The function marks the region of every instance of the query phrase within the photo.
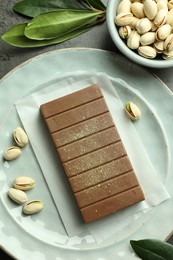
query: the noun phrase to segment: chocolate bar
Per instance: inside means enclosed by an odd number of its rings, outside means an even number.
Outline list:
[[[126,151],[102,93],[100,87],[96,84],[41,105],[40,109],[51,136],[57,153],[59,157],[67,177],[77,203],[85,223],[91,222],[116,212],[143,200],[144,200],[144,195]]]

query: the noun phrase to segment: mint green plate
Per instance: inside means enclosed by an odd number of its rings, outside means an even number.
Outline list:
[[[22,64],[5,76],[0,82],[0,99],[1,103],[0,118],[0,153],[1,157],[0,174],[0,244],[2,248],[14,257],[20,259],[45,260],[43,259],[52,260],[78,260],[103,260],[124,259],[132,260],[136,258],[129,245],[129,239],[156,238],[164,240],[172,230],[172,221],[173,217],[172,198],[163,203],[159,206],[148,211],[138,216],[133,216],[131,223],[128,227],[123,228],[98,245],[94,243],[90,236],[69,238],[65,235],[60,234],[61,227],[56,224],[61,220],[39,166],[30,145],[23,149],[23,154],[19,159],[6,163],[2,158],[4,150],[9,146],[13,145],[11,134],[14,128],[21,124],[14,106],[14,103],[19,99],[28,94],[46,86],[53,82],[59,77],[68,72],[72,74],[77,71],[81,70],[89,72],[103,72],[115,78],[119,78],[128,83],[128,85],[118,85],[116,90],[123,102],[130,100],[139,104],[142,112],[142,117],[141,121],[134,125],[153,164],[158,175],[172,197],[173,193],[173,179],[171,175],[173,171],[173,140],[172,136],[173,130],[173,97],[171,92],[159,79],[152,75],[142,68],[119,56],[115,53],[93,49],[64,49],[43,54],[32,59]],[[12,185],[14,178],[23,175],[32,176],[36,181],[37,185],[32,191],[28,191],[28,195],[30,199],[42,199],[45,203],[45,209],[38,214],[31,216],[24,216],[21,212],[21,206],[17,206],[11,202],[7,195],[7,191]]]

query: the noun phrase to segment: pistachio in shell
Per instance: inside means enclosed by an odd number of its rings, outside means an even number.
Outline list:
[[[30,201],[26,204],[24,205],[23,209],[23,213],[27,215],[29,215],[37,213],[41,211],[44,207],[44,203],[42,201],[38,200],[32,200]]]
[[[19,147],[24,147],[27,143],[28,145],[28,137],[24,130],[20,127],[17,127],[13,132],[13,137],[16,143]]]
[[[22,204],[26,202],[28,199],[28,198],[25,192],[21,190],[18,190],[14,188],[10,188],[8,191],[8,195],[14,202],[18,204]]]
[[[137,105],[135,105],[132,101],[131,103],[130,101],[125,104],[125,109],[126,113],[131,120],[136,120],[140,119],[141,115],[141,112]]]
[[[13,160],[17,158],[21,155],[22,151],[21,150],[18,146],[12,146],[8,148],[7,147],[6,151],[5,151],[3,156],[5,160],[9,161]]]
[[[35,180],[33,178],[25,176],[21,176],[16,178],[15,179],[13,184],[14,188],[21,190],[29,190],[35,187]]]

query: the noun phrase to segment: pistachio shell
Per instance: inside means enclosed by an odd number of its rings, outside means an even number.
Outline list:
[[[146,58],[151,59],[155,58],[157,54],[156,50],[154,48],[150,46],[140,46],[138,49],[138,51],[139,55],[140,55]]]
[[[132,3],[137,2],[143,3],[142,2],[142,0],[131,0]]]
[[[29,215],[37,213],[41,211],[44,207],[44,203],[42,201],[38,200],[31,200],[33,201],[29,201],[26,205],[24,205],[23,209],[23,213]]]
[[[35,180],[33,178],[25,176],[23,176],[15,178],[14,182],[13,184],[14,188],[21,190],[29,190],[35,187]]]
[[[127,26],[123,26],[119,28],[119,35],[122,37],[120,38],[127,39],[131,33],[131,29],[130,26],[126,25]]]
[[[143,4],[138,2],[134,2],[136,3],[132,3],[131,6],[131,11],[135,17],[140,18],[144,18],[145,16],[143,8]]]
[[[25,203],[28,199],[28,198],[25,192],[21,190],[18,190],[14,188],[10,188],[8,192],[8,196],[15,202],[19,204],[21,204]]]
[[[159,28],[156,33],[156,38],[158,41],[165,40],[170,34],[172,30],[172,28],[169,24],[165,24],[160,27]]]
[[[164,9],[162,9],[158,11],[154,19],[154,24],[159,27],[166,23],[167,17],[168,12]]]
[[[137,49],[139,46],[140,35],[139,34],[136,30],[133,30],[130,35],[128,39],[127,40],[127,46],[131,49]]]
[[[164,50],[167,52],[173,51],[173,34],[170,34],[166,39],[164,43]]]
[[[140,19],[134,16],[132,17],[131,18],[129,24],[129,25],[132,29],[136,29],[136,26],[139,20]]]
[[[157,53],[162,53],[164,49],[164,41],[155,41],[153,45]]]
[[[155,42],[156,37],[156,33],[154,32],[148,32],[144,34],[140,37],[140,41],[141,45],[149,45]]]
[[[10,147],[5,151],[3,156],[5,160],[10,160],[8,161],[13,160],[17,158],[21,155],[22,152],[20,148],[16,146],[12,146]]]
[[[163,59],[168,60],[169,59],[173,59],[173,51],[168,51],[170,52],[164,51],[162,55]]]
[[[130,0],[122,0],[119,4],[117,8],[116,14],[118,15],[118,14],[126,12],[130,12],[131,2]]]
[[[130,22],[132,17],[133,17],[133,14],[129,12],[125,12],[118,14],[115,18],[115,22],[118,26],[122,26],[129,25]]]
[[[144,0],[143,5],[144,12],[146,16],[149,20],[153,20],[155,17],[157,13],[157,5],[155,1],[151,0]]]
[[[168,8],[170,11],[173,7],[173,0],[169,0],[171,1],[168,1]]]
[[[131,120],[138,120],[141,116],[141,112],[139,108],[132,102],[127,102],[125,106],[125,110],[128,116]]]
[[[158,11],[162,9],[166,9],[164,10],[168,11],[168,5],[166,1],[160,0],[161,1],[157,2],[157,9]]]
[[[157,3],[161,1],[165,2],[167,5],[168,1],[169,0],[155,0],[156,4]]]
[[[150,31],[150,30],[152,26],[152,25],[151,21],[147,18],[141,18],[138,22],[136,26],[136,28],[139,34],[143,34],[149,31]]]
[[[157,31],[158,27],[155,25],[153,21],[151,21],[152,26],[151,27],[150,31],[154,32]]]
[[[166,23],[171,25],[172,27],[173,25],[173,9],[171,9],[167,14]]]
[[[16,143],[19,147],[24,147],[27,143],[28,145],[28,138],[25,132],[21,127],[17,127],[13,132],[13,137]]]
[[[164,1],[167,5],[168,0],[155,0],[156,2],[157,3],[161,1]]]

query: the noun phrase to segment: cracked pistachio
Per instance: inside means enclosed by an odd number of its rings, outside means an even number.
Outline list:
[[[125,25],[127,26],[123,26],[119,28],[119,34],[121,38],[126,39],[130,36],[131,32],[131,30],[130,26]]]
[[[157,13],[153,21],[155,25],[159,27],[166,23],[168,11],[164,9],[160,9]]]
[[[13,184],[14,188],[21,190],[29,190],[35,187],[35,180],[33,178],[25,176],[23,176],[15,178],[14,182]]]
[[[122,0],[119,4],[117,8],[117,15],[121,13],[128,12],[130,12],[131,2],[130,0]]]
[[[136,26],[138,22],[140,19],[134,16],[132,17],[131,17],[129,25],[132,29],[136,29]]]
[[[115,17],[115,22],[118,26],[122,26],[129,25],[133,17],[133,14],[130,12],[123,12],[119,14]]]
[[[13,132],[13,137],[16,143],[19,147],[24,147],[27,143],[28,145],[28,138],[25,132],[21,127],[17,127]]]
[[[20,148],[16,146],[12,146],[10,147],[5,151],[3,156],[5,160],[9,160],[7,161],[13,160],[17,158],[21,155],[22,152]]]
[[[138,49],[139,56],[140,55],[143,57],[150,59],[152,59],[156,57],[157,53],[155,49],[156,48],[154,48],[150,46],[140,46]]]
[[[168,3],[168,8],[170,11],[173,7],[173,0],[170,0]]]
[[[141,45],[149,45],[155,42],[156,34],[155,32],[148,32],[146,33],[142,35],[141,34],[140,41]]]
[[[166,9],[164,10],[168,11],[168,3],[165,1],[161,0],[157,2],[157,10],[159,11],[161,9]]]
[[[164,50],[168,52],[173,51],[173,34],[170,34],[166,39],[164,43]]]
[[[140,37],[139,33],[135,30],[133,30],[127,40],[127,46],[131,49],[138,49],[140,42]]]
[[[162,55],[163,59],[167,60],[172,59],[173,59],[173,51],[170,51],[166,52],[168,51],[163,51]]]
[[[143,3],[142,2],[142,0],[131,0],[132,3],[137,2]]]
[[[125,110],[128,116],[131,120],[136,120],[140,119],[141,115],[141,111],[140,110],[137,106],[138,105],[136,105],[132,102],[127,102],[125,105]]]
[[[28,198],[25,192],[21,190],[18,190],[14,188],[10,188],[8,191],[8,195],[12,200],[18,204],[22,204],[26,202],[28,199]]]
[[[171,25],[172,27],[173,25],[173,18],[172,20],[173,14],[173,8],[170,10],[169,11],[167,14],[166,23]]]
[[[37,213],[41,211],[44,207],[44,203],[42,201],[38,200],[31,200],[33,201],[29,201],[26,205],[24,205],[23,209],[23,213],[29,215]]]
[[[160,27],[159,28],[156,32],[156,39],[159,41],[164,40],[171,34],[172,28],[169,24],[165,24]]]
[[[135,2],[131,4],[131,11],[135,17],[140,18],[144,18],[145,16],[143,8],[143,4],[138,2]]]
[[[169,1],[167,0],[155,0],[157,4],[159,1],[164,1],[166,3]]]
[[[151,0],[144,0],[143,5],[144,12],[146,16],[149,20],[153,20],[155,17],[157,13],[157,3],[155,1]]]
[[[151,27],[150,31],[152,32],[156,32],[158,28],[154,23],[155,22],[151,21]]]
[[[153,45],[157,53],[162,53],[164,49],[164,41],[155,41]]]

